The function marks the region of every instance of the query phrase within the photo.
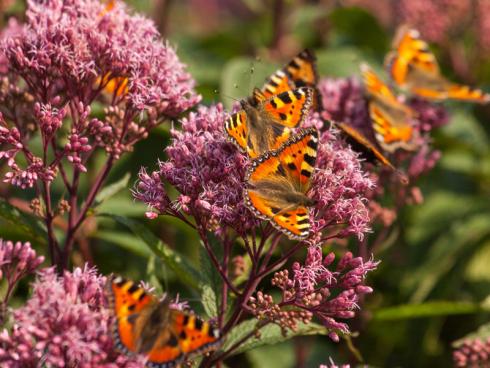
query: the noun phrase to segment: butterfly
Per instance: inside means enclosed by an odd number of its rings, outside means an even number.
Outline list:
[[[385,64],[394,82],[401,87],[407,88],[412,93],[421,97],[436,100],[452,99],[482,103],[486,103],[490,101],[490,96],[479,89],[475,89],[468,86],[452,83],[442,76],[440,70],[438,63],[434,55],[430,50],[428,44],[420,38],[420,33],[416,30],[403,25],[398,30],[393,43],[392,50],[387,56]]]
[[[314,205],[315,201],[306,195],[311,185],[311,177],[313,173],[317,154],[318,138],[318,132],[313,128],[299,130],[298,134],[293,135],[277,150],[269,151],[254,159],[246,174],[247,187],[245,191],[245,202],[248,208],[259,218],[270,221],[272,225],[291,239],[301,240],[307,238],[310,232],[310,218],[309,207]]]
[[[147,366],[154,368],[172,368],[177,366],[189,357],[216,349],[221,344],[220,332],[208,323],[203,321],[193,314],[184,312],[170,307],[168,299],[159,300],[132,281],[119,277],[111,276],[106,285],[109,302],[110,310],[114,318],[113,329],[113,336],[117,350],[129,354],[144,354],[147,358]]]
[[[308,49],[305,49],[297,55],[285,66],[281,69],[275,72],[267,81],[262,90],[263,95],[268,98],[286,91],[300,87],[306,86],[315,89],[318,79],[318,74],[316,68],[316,57],[312,51]]]
[[[247,153],[250,158],[255,158],[268,151],[279,148],[291,135],[291,129],[299,126],[304,119],[310,108],[312,101],[313,89],[306,87],[301,87],[296,89],[286,91],[270,97],[263,94],[263,92],[256,88],[251,98],[240,101],[242,109],[225,121],[225,130],[230,140],[243,152]]]
[[[400,102],[390,89],[373,71],[367,64],[361,64],[361,70],[365,91],[369,98],[369,112],[372,123],[375,136],[378,142],[384,150],[392,153],[399,148],[407,150],[414,150],[418,146],[413,142],[417,135],[411,124],[411,120],[416,116],[415,112],[409,107]]]

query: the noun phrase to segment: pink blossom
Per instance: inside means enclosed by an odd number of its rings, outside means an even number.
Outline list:
[[[330,330],[330,337],[334,340],[338,340],[337,332],[349,333],[349,325],[341,320],[353,318],[357,309],[360,295],[371,293],[373,289],[363,284],[367,273],[375,269],[379,263],[371,260],[365,262],[359,257],[353,257],[352,253],[348,252],[333,266],[335,256],[332,252],[323,258],[321,247],[317,246],[310,246],[304,265],[297,262],[292,265],[293,275],[291,279],[288,270],[283,270],[275,273],[272,281],[273,285],[282,290],[282,296],[280,302],[275,302],[271,295],[258,292],[255,296],[250,298],[249,303],[253,314],[260,319],[278,324],[284,332],[289,329],[295,330],[299,321],[307,323],[314,318],[318,319],[324,326]]]
[[[194,82],[172,48],[162,41],[153,23],[142,17],[130,15],[125,5],[117,0],[110,11],[105,10],[105,5],[98,0],[29,0],[26,14],[27,22],[22,28],[13,21],[9,24],[10,30],[2,33],[0,40],[0,53],[4,70],[0,98],[4,118],[0,122],[3,143],[0,158],[8,159],[12,171],[6,173],[5,181],[23,188],[30,188],[37,181],[57,174],[51,166],[58,166],[63,157],[77,170],[85,173],[88,157],[96,147],[101,147],[115,159],[131,149],[134,144],[147,136],[148,131],[168,118],[176,116],[196,104],[201,97],[194,92]],[[41,165],[29,148],[34,128],[40,129],[44,150],[53,150],[55,159],[49,163],[43,158]],[[103,118],[91,118],[91,105],[97,99],[108,105]],[[110,97],[105,89],[111,82],[122,79],[126,85],[124,92]],[[58,151],[52,139],[64,141],[59,130],[64,123],[69,134],[67,143]],[[28,162],[22,169],[15,157],[21,151]]]
[[[400,0],[398,4],[397,14],[401,22],[406,23],[419,30],[422,34],[424,39],[435,42],[443,42],[450,40],[451,34],[458,30],[458,27],[465,22],[465,16],[468,17],[466,21],[470,20],[471,8],[472,5],[470,0],[434,0],[430,1],[420,0]]]
[[[62,276],[58,276],[53,268],[43,269],[34,284],[32,295],[26,304],[13,312],[14,325],[10,331],[4,330],[0,336],[0,364],[6,368],[36,367],[42,365],[53,367],[77,366],[82,367],[119,367],[144,368],[144,361],[140,358],[126,356],[115,352],[110,332],[111,329],[104,291],[105,277],[98,275],[94,269],[86,267],[84,269],[76,268],[73,273],[66,271]]]
[[[479,338],[473,339],[467,339],[460,343],[456,349],[453,353],[453,359],[455,367],[461,367],[474,368],[485,367],[490,364],[490,338],[485,339]]]

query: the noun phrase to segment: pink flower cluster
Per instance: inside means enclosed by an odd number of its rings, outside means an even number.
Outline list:
[[[0,122],[2,151],[0,157],[6,159],[10,168],[5,177],[6,182],[22,188],[30,188],[39,180],[52,182],[65,158],[78,172],[85,172],[88,159],[96,147],[102,147],[114,160],[131,149],[136,142],[146,137],[150,130],[167,119],[176,116],[196,104],[201,98],[193,90],[194,82],[172,48],[162,41],[153,23],[145,18],[130,15],[122,2],[116,1],[111,9],[98,0],[51,0],[47,1],[29,0],[27,12],[27,23],[21,27],[14,21],[9,23],[9,30],[2,32],[0,46],[0,72],[1,76],[0,109],[4,116]],[[97,99],[102,100],[107,106],[104,118],[91,118],[91,105]],[[40,132],[43,144],[42,152],[35,152],[30,146],[30,140],[36,130]],[[23,153],[27,167],[22,168],[16,159],[17,153]],[[124,80],[124,90],[110,87]],[[47,161],[51,149],[54,160]]]
[[[252,312],[257,318],[276,323],[285,331],[289,329],[295,330],[299,321],[307,322],[316,317],[330,332],[329,336],[335,341],[339,339],[338,332],[349,333],[349,326],[344,322],[337,321],[340,319],[349,319],[355,317],[355,310],[359,308],[358,303],[360,295],[371,293],[373,289],[363,284],[367,273],[375,269],[379,263],[371,260],[365,262],[359,257],[353,257],[352,253],[348,252],[339,260],[334,269],[332,265],[336,257],[332,252],[323,258],[321,246],[309,246],[304,266],[297,262],[292,265],[292,276],[288,270],[276,272],[272,280],[272,284],[280,289],[282,293],[280,302],[275,302],[272,296],[261,292],[250,298],[249,303]]]
[[[244,178],[249,160],[227,141],[223,127],[228,115],[220,104],[209,107],[200,106],[197,113],[192,113],[182,120],[182,130],[172,130],[173,142],[166,150],[169,160],[158,163],[159,169],[149,174],[144,168],[140,173],[140,179],[134,190],[134,196],[149,206],[148,217],[154,218],[156,213],[175,215],[177,210],[197,218],[208,229],[217,229],[229,226],[242,235],[257,225],[258,221],[244,204],[243,192],[246,184]],[[312,241],[321,241],[321,232],[342,225],[343,229],[339,236],[354,234],[361,238],[368,229],[369,218],[364,199],[365,194],[372,189],[372,182],[363,174],[356,154],[349,149],[341,146],[340,142],[334,133],[326,129],[322,134],[318,151],[316,169],[312,179],[311,197],[319,202],[314,211],[315,219]],[[166,182],[172,185],[181,193],[175,202],[171,201],[165,188]],[[322,127],[323,123],[316,117],[311,117],[304,125]]]
[[[62,276],[58,276],[52,267],[40,272],[34,285],[32,295],[26,304],[13,312],[14,323],[11,331],[5,330],[0,333],[0,366],[8,368],[23,368],[43,366],[56,367],[110,367],[144,368],[144,361],[140,358],[131,358],[115,352],[110,334],[110,322],[104,294],[105,277],[97,275],[94,268],[75,269],[73,273],[66,271]]]
[[[0,279],[5,278],[7,282],[7,290],[3,302],[4,306],[7,303],[16,284],[26,275],[34,273],[37,268],[44,262],[44,256],[38,256],[35,251],[31,248],[31,244],[28,242],[25,243],[8,241],[0,239]],[[0,318],[3,320],[3,314]],[[3,309],[0,313],[4,313]]]
[[[453,359],[455,367],[478,368],[482,367],[486,367],[490,365],[490,338],[484,339],[476,338],[474,339],[468,339],[462,342],[458,347],[453,353]]]

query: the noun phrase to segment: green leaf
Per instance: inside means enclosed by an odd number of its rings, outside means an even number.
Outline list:
[[[331,34],[337,39],[337,43],[346,43],[353,44],[364,49],[371,51],[375,50],[379,54],[384,54],[389,47],[389,39],[381,26],[375,17],[364,9],[352,7],[338,7],[330,14],[329,18],[333,27]]]
[[[457,222],[451,225],[432,245],[428,251],[421,266],[413,272],[404,281],[405,286],[414,289],[410,302],[417,303],[422,302],[445,275],[450,272],[452,268],[465,252],[467,252],[486,236],[490,233],[490,215],[486,213],[481,214],[476,214],[463,221]]]
[[[231,355],[235,355],[263,345],[273,345],[290,339],[296,336],[309,335],[324,335],[328,334],[328,330],[324,326],[314,323],[305,324],[300,322],[296,331],[289,331],[284,337],[279,326],[275,324],[269,324],[260,328],[260,337],[258,338],[254,336],[243,342]],[[260,326],[258,321],[255,319],[251,319],[240,323],[229,332],[222,350],[225,351],[254,331]]]
[[[144,242],[154,254],[164,262],[166,266],[173,270],[183,283],[195,289],[199,288],[201,276],[200,273],[177,252],[166,245],[159,239],[145,226],[141,223],[125,217],[113,214],[104,213],[98,215],[111,218],[117,222],[125,226],[130,230]]]
[[[163,289],[158,277],[157,276],[157,257],[153,254],[151,254],[148,259],[146,274],[146,279],[149,283],[155,287],[158,294],[162,294],[163,293]]]
[[[116,194],[123,189],[127,188],[129,181],[131,176],[130,173],[126,173],[121,179],[109,185],[104,187],[97,195],[95,199],[93,207],[97,207],[106,200],[112,197]]]
[[[149,257],[152,253],[146,244],[138,237],[127,233],[123,233],[119,231],[99,230],[90,235],[93,238],[103,240],[114,244],[134,254],[145,258]]]
[[[379,309],[373,312],[373,320],[398,320],[418,318],[429,317],[453,315],[470,314],[480,312],[488,308],[481,304],[465,302],[439,301],[431,301],[426,303],[416,304],[408,304]]]
[[[348,47],[338,47],[336,48],[322,49],[317,52],[317,63],[319,74],[331,77],[350,77],[353,75],[359,75],[359,66],[361,62],[368,62],[376,72],[380,69],[377,63],[359,51],[359,49]]]
[[[203,282],[201,286],[202,302],[205,310],[209,317],[212,318],[216,317],[218,313],[218,301],[221,297],[222,280],[218,270],[215,268],[205,247],[201,241],[200,256],[200,269]],[[223,246],[218,239],[211,233],[207,233],[207,239],[208,243],[213,253],[218,260],[221,260],[223,256],[222,253]]]
[[[465,144],[467,148],[480,153],[488,152],[490,144],[488,137],[484,129],[471,113],[460,108],[454,110],[451,115],[450,123],[446,125],[442,128],[442,132],[447,136],[455,138],[457,141]]]
[[[490,273],[488,272],[488,268],[490,264],[490,241],[486,241],[488,242],[483,243],[472,256],[468,263],[466,267],[465,274],[465,279],[469,281],[476,282],[490,282]]]
[[[20,210],[13,206],[3,199],[0,199],[0,218],[2,219],[14,228],[19,230],[19,232],[25,233],[38,243],[45,245],[47,244],[47,233],[44,227],[38,219],[33,216],[20,211]]]
[[[217,299],[216,294],[213,289],[209,284],[203,284],[201,287],[201,302],[208,317],[211,318],[215,318],[218,314],[218,303]]]
[[[147,210],[147,206],[141,202],[137,201],[136,202],[125,193],[120,193],[111,198],[108,199],[101,203],[97,209],[97,212],[106,213],[116,213],[123,216],[143,216],[146,210]]]

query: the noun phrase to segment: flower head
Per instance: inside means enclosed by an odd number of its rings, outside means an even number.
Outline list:
[[[306,323],[316,318],[331,331],[329,336],[334,340],[338,340],[337,332],[349,333],[349,328],[347,324],[337,320],[353,318],[358,305],[359,296],[373,291],[370,287],[363,285],[366,274],[377,267],[378,262],[370,260],[365,262],[359,257],[355,258],[349,251],[338,261],[336,267],[331,267],[335,258],[333,252],[323,257],[321,247],[311,246],[304,264],[294,263],[292,267],[292,278],[288,270],[283,270],[275,273],[272,284],[282,290],[282,296],[280,302],[275,302],[271,295],[258,292],[256,296],[250,298],[249,303],[255,316],[278,324],[284,332],[289,329],[295,330],[299,321]]]
[[[22,188],[31,188],[37,180],[51,181],[56,175],[56,167],[67,162],[77,171],[85,172],[87,159],[96,148],[101,147],[114,159],[131,150],[136,142],[146,137],[151,129],[165,120],[176,116],[196,104],[201,98],[194,91],[194,82],[170,45],[162,41],[153,23],[143,17],[131,15],[123,2],[114,1],[109,9],[100,0],[29,0],[26,15],[26,24],[21,27],[9,23],[10,32],[3,32],[0,42],[0,73],[3,77],[0,84],[0,110],[5,118],[0,121],[2,151],[0,157],[7,159],[11,170],[6,173],[5,181]],[[44,153],[52,149],[55,159],[48,162],[45,155],[41,156],[30,147],[31,138],[37,130],[41,135]],[[92,117],[92,105],[97,98],[105,105],[104,116]],[[21,151],[25,157],[26,166],[21,168],[16,156]],[[124,88],[116,88],[111,95],[109,86],[123,84]]]
[[[453,359],[455,367],[463,367],[472,368],[485,367],[490,364],[490,338],[485,339],[479,338],[473,339],[467,339],[460,343],[457,348],[453,353]]]
[[[44,365],[55,367],[77,366],[82,367],[122,367],[143,368],[144,362],[139,358],[130,358],[115,352],[110,334],[109,314],[105,306],[105,298],[104,289],[105,277],[97,275],[96,270],[88,267],[83,269],[77,268],[71,273],[66,271],[60,278],[53,268],[44,269],[39,275],[33,287],[33,293],[26,305],[14,311],[14,324],[11,331],[4,330],[0,335],[0,361],[2,366],[10,368],[33,367]]]
[[[4,298],[2,307],[6,306],[16,284],[24,277],[35,272],[38,267],[44,262],[44,256],[38,256],[32,248],[30,242],[17,242],[7,241],[0,239],[0,279],[5,278],[7,282],[7,290]],[[4,318],[4,308],[1,308],[0,313],[0,324]]]

